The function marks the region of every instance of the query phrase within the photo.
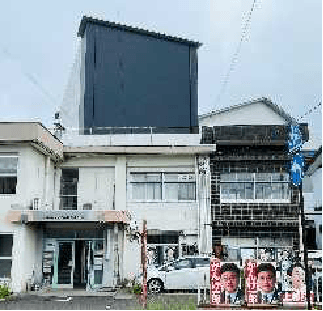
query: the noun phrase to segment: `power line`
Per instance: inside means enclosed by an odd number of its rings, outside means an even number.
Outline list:
[[[246,19],[245,24],[242,30],[240,40],[238,44],[237,48],[232,58],[230,63],[229,68],[221,85],[220,91],[216,99],[216,103],[218,103],[219,102],[222,95],[223,94],[228,83],[230,78],[230,75],[234,70],[238,61],[238,58],[241,51],[242,46],[242,42],[243,42],[247,35],[247,31],[250,26],[251,22],[251,18],[252,14],[255,9],[256,0],[253,0],[253,2],[250,11],[249,11]]]
[[[321,100],[320,102],[313,107],[308,110],[303,116],[299,116],[296,118],[297,122],[304,118],[305,118],[305,116],[309,115],[314,112],[317,111],[322,104]]]
[[[51,102],[56,104],[56,100],[55,99],[42,85],[35,77],[35,76],[30,73],[24,69],[20,60],[19,60],[10,53],[7,48],[2,47],[2,52],[9,58],[19,63],[20,65],[21,71],[24,76],[41,91]]]

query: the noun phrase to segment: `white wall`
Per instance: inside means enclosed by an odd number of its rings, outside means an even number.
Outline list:
[[[216,114],[199,119],[199,126],[220,126],[243,125],[284,125],[285,121],[281,116],[276,113],[266,105],[261,103],[256,103],[236,108],[222,113]]]
[[[102,168],[92,167],[81,167],[79,170],[79,180],[77,192],[78,196],[78,209],[83,209],[83,203],[91,203],[93,210],[113,210],[114,186],[114,168],[100,167]]]

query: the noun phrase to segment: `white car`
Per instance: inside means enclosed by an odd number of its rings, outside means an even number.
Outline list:
[[[148,290],[150,293],[157,292],[161,292],[162,290],[175,289],[196,289],[200,286],[210,287],[210,258],[206,257],[189,257],[178,259],[172,263],[165,264],[157,268],[155,267],[148,268],[147,273],[147,280]]]

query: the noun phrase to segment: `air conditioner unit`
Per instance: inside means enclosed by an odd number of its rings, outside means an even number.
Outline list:
[[[33,201],[32,206],[33,210],[39,210],[41,207],[41,199],[39,198],[34,198]]]
[[[92,210],[92,203],[86,203],[84,204],[83,205],[83,210]]]

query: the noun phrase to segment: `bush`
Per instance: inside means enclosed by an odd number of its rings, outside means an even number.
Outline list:
[[[11,292],[9,288],[7,287],[9,286],[4,285],[0,285],[0,299],[2,299],[9,298],[9,297],[11,294]]]
[[[135,283],[137,284],[134,284],[133,288],[133,292],[136,294],[140,294],[141,292],[141,284]]]

